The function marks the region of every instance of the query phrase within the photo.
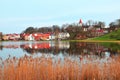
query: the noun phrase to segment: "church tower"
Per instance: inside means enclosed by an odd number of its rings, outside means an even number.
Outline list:
[[[82,23],[83,24],[81,19],[80,18],[78,26],[82,27]]]

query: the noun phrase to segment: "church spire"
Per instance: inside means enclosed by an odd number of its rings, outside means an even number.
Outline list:
[[[82,19],[80,19],[79,22],[79,26],[82,26],[83,22],[82,24]]]

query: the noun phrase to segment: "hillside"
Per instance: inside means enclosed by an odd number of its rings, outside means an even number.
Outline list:
[[[99,37],[97,37],[90,40],[120,40],[120,29],[117,30],[112,32]]]

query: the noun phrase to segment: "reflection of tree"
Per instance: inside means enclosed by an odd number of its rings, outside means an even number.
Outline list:
[[[26,52],[31,54],[38,53],[42,53],[51,54],[49,53],[54,54],[59,54],[60,52],[65,53],[66,51],[66,49],[59,49],[55,47],[51,47],[53,48],[45,49],[35,49],[27,48],[23,50],[26,51]]]
[[[23,49],[28,53],[29,53],[33,54],[39,52],[37,50],[33,49],[25,48],[27,49]]]
[[[68,54],[75,55],[83,55],[81,56],[90,55],[95,55],[100,57],[104,57],[102,56],[105,55],[106,52],[109,52],[111,57],[111,55],[115,55],[116,51],[112,50],[108,48],[107,48],[99,43],[90,43],[78,42],[74,43],[74,42],[69,45],[71,45],[69,49],[67,51]]]
[[[108,48],[109,52],[114,55],[117,55],[115,54],[120,53],[120,44],[118,43],[101,43],[101,45],[106,46],[104,47]]]
[[[70,47],[68,48],[60,48],[60,45],[58,45],[62,43],[55,42],[55,45],[49,48],[35,49],[27,48],[23,48],[25,51],[31,54],[35,53],[39,53],[52,54],[56,55],[60,53],[65,54],[63,53],[67,53],[69,55],[83,55],[81,56],[90,55],[95,55],[101,57],[106,53],[104,52],[110,52],[112,56],[113,55],[117,52],[117,51],[110,48],[111,47],[106,47],[100,43],[93,43],[89,42],[91,43],[79,42],[72,42],[70,43]],[[111,45],[110,43],[109,45]],[[114,45],[113,43],[112,45]]]
[[[0,44],[0,50],[4,49],[3,48],[2,44],[1,46]]]

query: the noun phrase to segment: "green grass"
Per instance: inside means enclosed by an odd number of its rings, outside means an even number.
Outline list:
[[[102,36],[90,39],[91,40],[110,40],[108,41],[120,40],[120,29],[115,31],[114,31],[110,33],[106,34]]]

